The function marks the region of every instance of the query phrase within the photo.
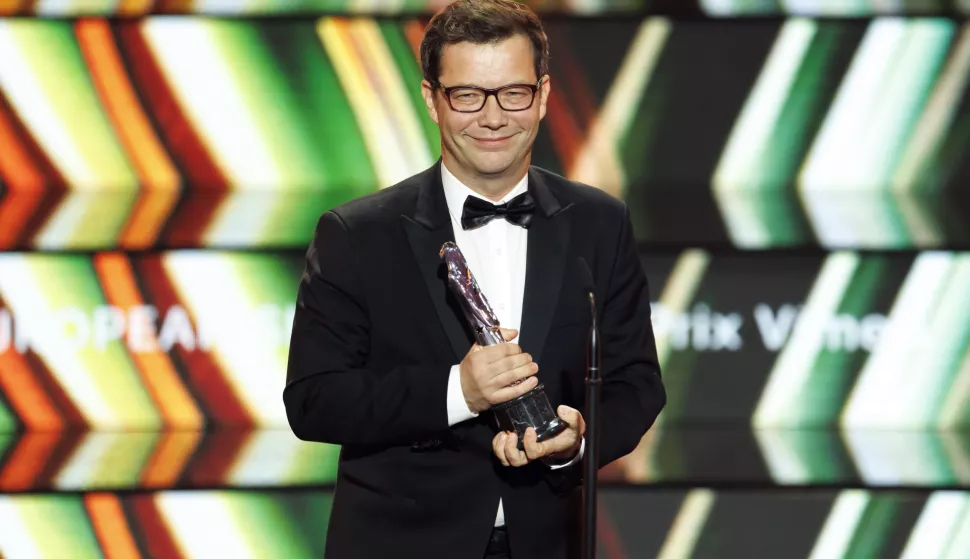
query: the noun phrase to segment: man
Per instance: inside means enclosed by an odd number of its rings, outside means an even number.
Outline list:
[[[284,399],[291,428],[300,439],[343,445],[327,537],[328,558],[479,558],[554,559],[575,553],[579,522],[576,506],[582,474],[585,347],[591,320],[586,287],[595,289],[602,343],[601,466],[633,451],[665,403],[650,320],[648,287],[635,248],[628,212],[623,203],[595,189],[530,166],[532,146],[549,97],[548,50],[543,29],[533,12],[510,0],[459,0],[434,16],[422,41],[423,93],[429,114],[440,130],[443,157],[433,167],[394,186],[329,211],[319,220],[299,289]],[[475,344],[446,283],[439,250],[446,241],[456,241],[500,320],[506,343],[484,347]],[[569,429],[540,444],[530,429],[519,451],[517,435],[498,432],[490,407],[531,390],[540,382]]]

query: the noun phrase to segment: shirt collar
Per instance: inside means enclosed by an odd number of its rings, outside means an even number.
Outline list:
[[[498,202],[490,200],[469,188],[458,180],[447,168],[442,160],[441,167],[442,184],[448,207],[449,212],[455,221],[460,222],[465,201],[468,196],[473,196],[497,205],[506,202],[528,190],[528,173],[517,183],[513,189]]]

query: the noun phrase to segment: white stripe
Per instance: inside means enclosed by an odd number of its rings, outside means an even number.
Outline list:
[[[274,225],[274,219],[279,216],[272,210],[286,200],[286,193],[270,190],[261,192],[249,190],[231,192],[219,204],[210,221],[204,235],[204,241],[207,246],[257,246],[266,241]]]
[[[45,559],[44,553],[31,536],[27,526],[22,520],[18,504],[27,502],[30,497],[20,497],[0,496],[0,548],[0,557],[11,559]]]
[[[237,559],[244,559],[255,557],[254,552],[263,551],[251,549],[244,534],[233,520],[233,512],[226,496],[213,492],[185,492],[178,491],[158,494],[154,499],[161,516],[169,527],[174,540],[178,543],[181,552],[188,558],[206,558],[223,557]]]
[[[620,139],[626,135],[649,83],[672,28],[670,20],[654,17],[645,20],[639,28],[587,137],[568,174],[571,179],[596,186],[616,196],[622,196],[627,179],[618,151]]]
[[[729,233],[735,245],[748,248],[762,247],[771,243],[770,232],[766,225],[767,216],[762,215],[759,209],[760,196],[753,196],[745,192],[764,186],[762,167],[767,164],[772,152],[770,143],[779,119],[790,96],[792,87],[817,30],[817,24],[810,20],[795,19],[786,22],[747,101],[735,124],[714,174],[713,188]]]
[[[952,264],[937,293],[934,307],[930,311],[929,322],[925,335],[934,342],[926,344],[913,358],[913,362],[919,364],[920,375],[910,375],[909,385],[901,388],[909,393],[908,401],[912,410],[913,422],[938,427],[940,422],[954,411],[946,406],[949,400],[960,395],[956,388],[968,381],[958,378],[965,352],[970,348],[964,342],[970,331],[970,254],[954,255]]]
[[[231,15],[243,13],[250,13],[256,11],[261,7],[265,7],[267,2],[259,0],[193,0],[194,13],[221,14],[226,14]]]
[[[771,136],[788,99],[807,51],[817,31],[817,24],[812,20],[794,19],[785,23],[747,100],[735,123],[714,174],[714,187],[716,191],[741,190],[751,188],[751,182],[759,180],[759,166],[770,147]]]
[[[918,359],[924,346],[938,343],[931,336],[930,323],[939,292],[952,268],[953,255],[948,253],[922,253],[916,260],[901,288],[882,334],[864,366],[843,410],[841,424],[848,428],[872,427],[877,428],[900,427],[914,428],[927,427],[925,417],[927,392],[923,386],[934,386],[938,380],[931,380],[927,375],[936,375],[935,371],[924,371]]]
[[[940,491],[932,494],[928,500],[913,530],[901,555],[901,559],[923,559],[943,557],[954,535],[954,531],[970,508],[970,498],[966,493],[953,491]]]
[[[892,172],[905,146],[905,140],[910,131],[908,126],[912,117],[920,107],[920,102],[934,80],[944,47],[948,44],[949,30],[942,22],[919,20],[907,21],[892,63],[887,70],[880,92],[873,98],[874,104],[870,109],[869,118],[857,139],[857,147],[865,148],[856,153],[860,157],[856,162],[860,182],[868,178],[868,188],[882,189],[891,178]]]
[[[967,347],[962,361],[957,372],[957,377],[950,388],[938,419],[939,429],[961,429],[964,425],[964,412],[970,405],[970,347]],[[970,474],[964,479],[970,484]]]
[[[120,0],[37,0],[34,10],[37,16],[69,16],[81,14],[86,15],[94,15],[98,14],[109,15],[115,12],[118,6]]]
[[[799,448],[800,438],[813,436],[810,432],[786,429],[782,430],[771,428],[756,428],[753,432],[773,480],[780,484],[802,484],[817,481],[811,478],[812,472]]]
[[[353,93],[347,97],[362,134],[381,187],[386,187],[394,184],[403,178],[409,166],[406,154],[402,153],[391,128],[396,123],[367,77],[367,67],[374,61],[362,60],[360,55],[352,50],[352,43],[362,40],[357,25],[347,24],[330,17],[321,19],[317,27],[317,33],[344,90]]]
[[[376,72],[380,88],[389,99],[389,114],[395,127],[393,134],[398,143],[398,149],[403,155],[406,166],[398,170],[398,180],[402,180],[427,168],[433,161],[419,118],[428,118],[423,112],[419,115],[413,109],[406,90],[404,81],[376,21],[360,18],[351,23],[351,28]]]
[[[18,320],[18,326],[29,328],[40,332],[31,337],[31,347],[45,362],[52,374],[94,428],[118,426],[119,420],[94,381],[95,377],[87,370],[78,350],[70,345],[64,336],[55,334],[48,330],[41,330],[45,325],[37,324],[31,328],[28,322],[52,317],[53,311],[47,297],[37,280],[37,276],[49,273],[48,267],[55,257],[47,255],[35,255],[29,256],[14,254],[0,255],[0,293]]]
[[[136,189],[123,191],[81,192],[70,192],[58,206],[55,212],[35,237],[35,247],[47,249],[73,249],[101,248],[115,241],[138,196]]]
[[[946,460],[940,453],[939,439],[922,431],[911,431],[868,429],[845,429],[842,436],[849,454],[864,483],[873,486],[926,485],[938,484],[942,480],[951,480],[951,475]],[[892,409],[889,405],[883,409]]]
[[[868,147],[858,143],[872,119],[872,114],[882,91],[885,77],[892,68],[903,42],[907,28],[906,21],[895,19],[873,21],[863,39],[814,144],[810,150],[800,178],[803,190],[824,190],[836,188],[847,190],[853,190],[866,187],[870,182],[866,177],[867,167],[860,165],[860,158]]]
[[[69,248],[75,237],[75,233],[84,222],[85,215],[93,204],[98,203],[98,198],[94,196],[88,196],[76,193],[68,193],[64,200],[58,205],[56,213],[48,219],[43,228],[35,238],[35,247],[45,249],[54,249]]]
[[[35,75],[33,62],[22,48],[28,48],[44,35],[40,32],[50,23],[33,20],[0,20],[0,75],[0,90],[29,130],[32,136],[57,168],[74,185],[90,185],[98,183],[95,170],[91,168],[63,119],[55,111],[56,105]]]
[[[273,312],[281,310],[271,306],[265,308],[265,313],[255,306],[242,282],[237,264],[242,265],[246,260],[260,256],[186,251],[165,254],[163,263],[180,296],[197,320],[199,328],[218,336],[209,352],[220,363],[236,393],[262,426],[287,426],[284,407],[279,402],[279,388],[285,381],[285,341],[281,339],[282,316]]]
[[[725,16],[736,15],[740,11],[736,0],[701,0],[701,7],[706,14],[714,16]]]
[[[965,559],[970,556],[970,506],[965,506],[963,517],[954,528],[953,533],[947,553],[942,557],[945,559]]]
[[[892,187],[898,192],[914,190],[919,187],[918,181],[928,159],[934,155],[946,138],[946,134],[956,117],[960,102],[970,80],[970,26],[966,26],[928,102],[897,168]]]
[[[661,308],[670,316],[679,316],[691,303],[710,263],[710,255],[702,250],[694,249],[689,249],[682,252],[678,258],[671,273],[668,278],[658,302]],[[670,325],[654,324],[659,363],[663,366],[667,363],[671,352],[670,335]],[[657,316],[653,313],[652,320],[657,320]]]
[[[715,492],[708,489],[695,489],[688,493],[678,514],[656,559],[676,559],[690,557],[700,537],[716,498]]]
[[[893,208],[879,199],[856,194],[880,186],[872,177],[880,171],[870,167],[868,155],[876,148],[862,141],[869,126],[873,125],[874,113],[885,85],[886,76],[891,70],[906,33],[907,23],[901,20],[875,20],[870,26],[860,45],[819,132],[807,155],[797,181],[809,220],[823,247],[834,247],[873,241],[885,244],[886,235],[892,238],[892,228],[883,222],[884,216]],[[839,192],[833,201],[833,191]]]
[[[206,21],[175,18],[154,18],[145,20],[140,29],[181,106],[204,140],[212,155],[235,188],[263,188],[281,183],[282,172],[272,154],[257,121],[229,67],[234,61],[223,52],[225,37],[239,23],[224,21]]]
[[[234,486],[258,486],[285,485],[291,482],[288,473],[297,465],[304,445],[323,446],[316,443],[307,443],[296,438],[290,430],[276,429],[272,430],[260,430],[251,434],[244,448],[237,455],[237,459],[227,477],[229,483]]]
[[[808,559],[827,559],[844,557],[850,546],[860,521],[870,500],[868,493],[862,490],[846,490],[839,493]]]
[[[799,426],[803,408],[802,391],[809,381],[818,354],[822,349],[826,332],[826,326],[837,311],[859,264],[859,256],[853,253],[841,252],[828,256],[803,308],[800,313],[789,340],[780,354],[771,372],[753,416],[753,425],[758,428],[792,426]]]
[[[89,433],[84,434],[83,439],[68,461],[64,464],[53,481],[55,487],[61,490],[80,490],[91,489],[90,484],[96,479],[96,475],[106,455],[110,453],[113,443],[112,439],[117,437],[118,433]]]
[[[88,490],[137,484],[141,470],[145,466],[161,435],[154,432],[87,432],[81,443],[53,480],[54,486],[60,490]]]

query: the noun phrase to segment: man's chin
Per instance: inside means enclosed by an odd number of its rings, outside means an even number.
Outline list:
[[[508,173],[515,163],[515,159],[506,157],[500,159],[484,158],[475,159],[474,166],[475,171],[484,176],[500,176]]]

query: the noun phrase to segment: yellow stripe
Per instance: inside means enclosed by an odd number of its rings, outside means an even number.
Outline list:
[[[332,63],[343,88],[346,92],[363,137],[381,187],[389,186],[408,176],[406,157],[401,154],[399,144],[394,137],[395,123],[383,101],[377,94],[366,73],[374,65],[356,53],[355,37],[352,28],[353,24],[338,18],[324,18],[318,23],[317,32]]]
[[[162,434],[155,432],[89,432],[84,435],[84,439],[54,479],[54,485],[61,490],[82,490],[94,487],[136,486],[141,481],[141,473],[147,465],[152,452]]]
[[[122,325],[124,320],[110,309],[102,299],[90,300],[96,278],[79,272],[84,269],[65,259],[44,255],[4,255],[0,260],[0,292],[22,325],[37,333],[31,336],[31,349],[42,359],[56,380],[94,428],[156,428],[161,425],[160,417],[126,354],[121,340],[112,338],[112,327]],[[52,318],[58,319],[54,324],[48,324]]]
[[[582,148],[568,174],[571,179],[596,186],[618,197],[622,197],[626,187],[627,178],[619,152],[619,144],[631,125],[671,30],[671,22],[662,18],[650,18],[641,25],[614,82]]]
[[[102,189],[109,187],[130,190],[137,188],[137,179],[100,104],[89,77],[82,66],[75,63],[73,37],[66,39],[62,25],[54,22],[31,20],[0,21],[0,58],[5,61],[0,67],[0,86],[35,138],[72,187],[80,189]],[[73,41],[71,45],[64,45],[65,40]]]
[[[408,175],[418,172],[432,163],[431,155],[426,146],[420,123],[408,99],[403,80],[376,22],[369,20],[360,19],[351,24],[351,32],[363,49],[379,81],[378,92],[384,100],[383,107],[390,108],[389,115],[393,121],[394,129],[399,135],[399,148],[405,156],[405,161],[409,163]]]
[[[186,308],[196,317],[199,328],[204,328],[215,336],[211,341],[210,354],[219,364],[234,390],[258,424],[275,426],[286,425],[285,410],[279,403],[278,387],[285,383],[285,353],[278,351],[279,344],[277,327],[283,322],[279,315],[267,318],[259,313],[249,295],[244,280],[249,276],[237,267],[246,265],[247,257],[240,255],[189,253],[173,253],[164,256],[163,265]]]

